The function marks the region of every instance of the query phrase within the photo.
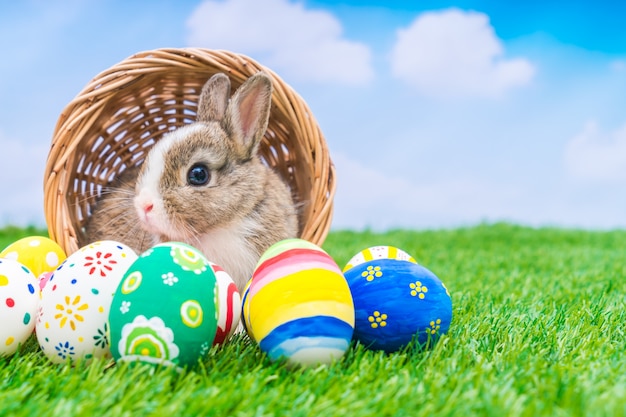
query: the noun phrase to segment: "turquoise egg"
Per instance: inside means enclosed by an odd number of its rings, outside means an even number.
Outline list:
[[[208,351],[215,339],[218,319],[218,289],[214,270],[209,262],[200,251],[186,244],[171,242],[157,245],[141,254],[128,270],[114,294],[109,315],[111,352],[116,361],[133,361],[171,366],[178,369],[194,366]]]
[[[415,262],[412,258],[408,260],[383,258],[364,261],[356,265],[351,265],[344,273],[352,294],[355,308],[355,325],[354,338],[368,348],[390,352],[400,350],[414,340],[421,345],[430,346],[448,331],[452,318],[452,304],[449,292],[440,279],[431,271]]]

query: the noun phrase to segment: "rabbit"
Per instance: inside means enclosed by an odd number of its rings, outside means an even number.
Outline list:
[[[133,199],[135,192],[136,181],[140,168],[139,166],[133,166],[121,172],[110,185],[102,189],[101,196],[98,200],[85,227],[85,237],[78,240],[81,246],[100,240],[115,240],[125,244],[137,252],[143,252],[153,244],[153,237],[139,226],[139,220],[135,214]]]
[[[274,171],[263,163],[257,152],[268,125],[272,91],[271,79],[263,72],[258,72],[241,85],[230,99],[230,79],[221,72],[212,76],[203,87],[199,98],[196,122],[177,129],[167,134],[151,148],[136,175],[136,182],[132,187],[133,168],[125,171],[120,182],[121,187],[102,194],[105,201],[99,201],[92,215],[95,227],[86,226],[86,240],[91,241],[118,236],[119,241],[139,251],[158,243],[172,241],[184,242],[197,248],[211,261],[221,266],[233,279],[239,291],[243,290],[263,252],[273,244],[283,239],[297,237],[298,231],[297,211],[289,188]]]

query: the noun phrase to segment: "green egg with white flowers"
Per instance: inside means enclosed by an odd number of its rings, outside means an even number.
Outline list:
[[[195,366],[208,351],[216,335],[218,318],[218,294],[215,274],[205,256],[198,249],[183,243],[169,242],[156,245],[141,254],[122,279],[114,295],[109,315],[111,351],[116,361],[134,361],[175,367],[179,369]]]

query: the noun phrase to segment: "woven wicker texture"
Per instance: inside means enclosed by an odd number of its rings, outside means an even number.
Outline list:
[[[253,73],[264,70],[272,77],[274,88],[269,126],[260,148],[260,153],[265,162],[276,170],[288,184],[299,207],[300,236],[317,244],[322,244],[330,227],[335,186],[334,168],[322,133],[307,105],[300,96],[271,70],[245,56],[231,52],[192,48],[160,49],[135,54],[96,76],[64,109],[56,125],[44,176],[44,208],[50,237],[59,243],[68,254],[78,250],[83,231],[101,189],[127,167],[141,164],[151,146],[169,131],[194,121],[198,97],[202,86],[210,76],[218,72],[226,73],[231,80],[233,92]]]

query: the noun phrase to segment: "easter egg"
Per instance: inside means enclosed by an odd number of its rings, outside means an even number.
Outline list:
[[[136,253],[126,245],[113,241],[98,241],[83,247],[69,256],[54,272],[42,290],[36,326],[36,333],[39,344],[45,355],[54,363],[63,363],[68,361],[87,360],[98,357],[111,357],[108,335],[108,315],[114,293],[125,272],[137,258]]]
[[[339,268],[332,258],[318,246],[301,239],[287,239],[274,244],[261,257],[250,281],[244,290],[243,316],[246,330],[271,360],[286,360],[288,364],[311,366],[330,363],[341,358],[349,347],[354,327],[354,308],[349,288]]]
[[[16,352],[20,345],[24,343],[32,333],[35,325],[35,317],[39,300],[39,289],[36,278],[30,270],[20,263],[12,259],[0,259],[0,316],[1,320],[0,331],[0,356],[12,354]]]
[[[216,335],[213,343],[214,345],[221,344],[228,340],[233,335],[239,324],[241,315],[241,298],[236,285],[230,275],[215,263],[208,262],[215,275],[218,289],[218,319]]]
[[[245,285],[241,299],[242,306],[241,319],[241,323],[243,327],[245,332],[249,335],[250,338],[256,341],[253,336],[250,326],[248,322],[250,316],[249,307],[250,305],[248,301],[249,290],[252,283],[252,277]]]
[[[394,258],[368,256],[372,251],[355,256],[344,268],[344,274],[352,292],[355,310],[355,325],[354,338],[368,348],[390,352],[396,351],[406,346],[413,340],[424,346],[431,346],[440,336],[448,331],[452,317],[452,305],[450,295],[442,281],[431,271],[415,262],[413,258],[394,248],[390,252]]]
[[[374,246],[365,249],[353,256],[348,262],[343,269],[344,272],[352,268],[353,267],[368,261],[376,259],[382,259],[403,260],[415,263],[417,263],[415,259],[405,251],[393,246]]]
[[[39,279],[44,273],[53,271],[66,259],[66,255],[62,248],[54,241],[46,237],[40,236],[32,236],[23,238],[7,246],[0,254],[0,258],[7,258],[16,260],[25,266]]]
[[[218,289],[214,269],[201,252],[191,246],[181,243],[169,242],[157,245],[141,254],[129,269],[115,292],[109,315],[112,354],[116,361],[138,362],[171,366],[177,369],[194,366],[208,352],[216,336],[218,315]]]
[[[53,271],[48,271],[50,272],[45,272],[39,276],[38,280],[38,284],[40,288],[40,290],[43,290],[50,278],[54,273]]]

